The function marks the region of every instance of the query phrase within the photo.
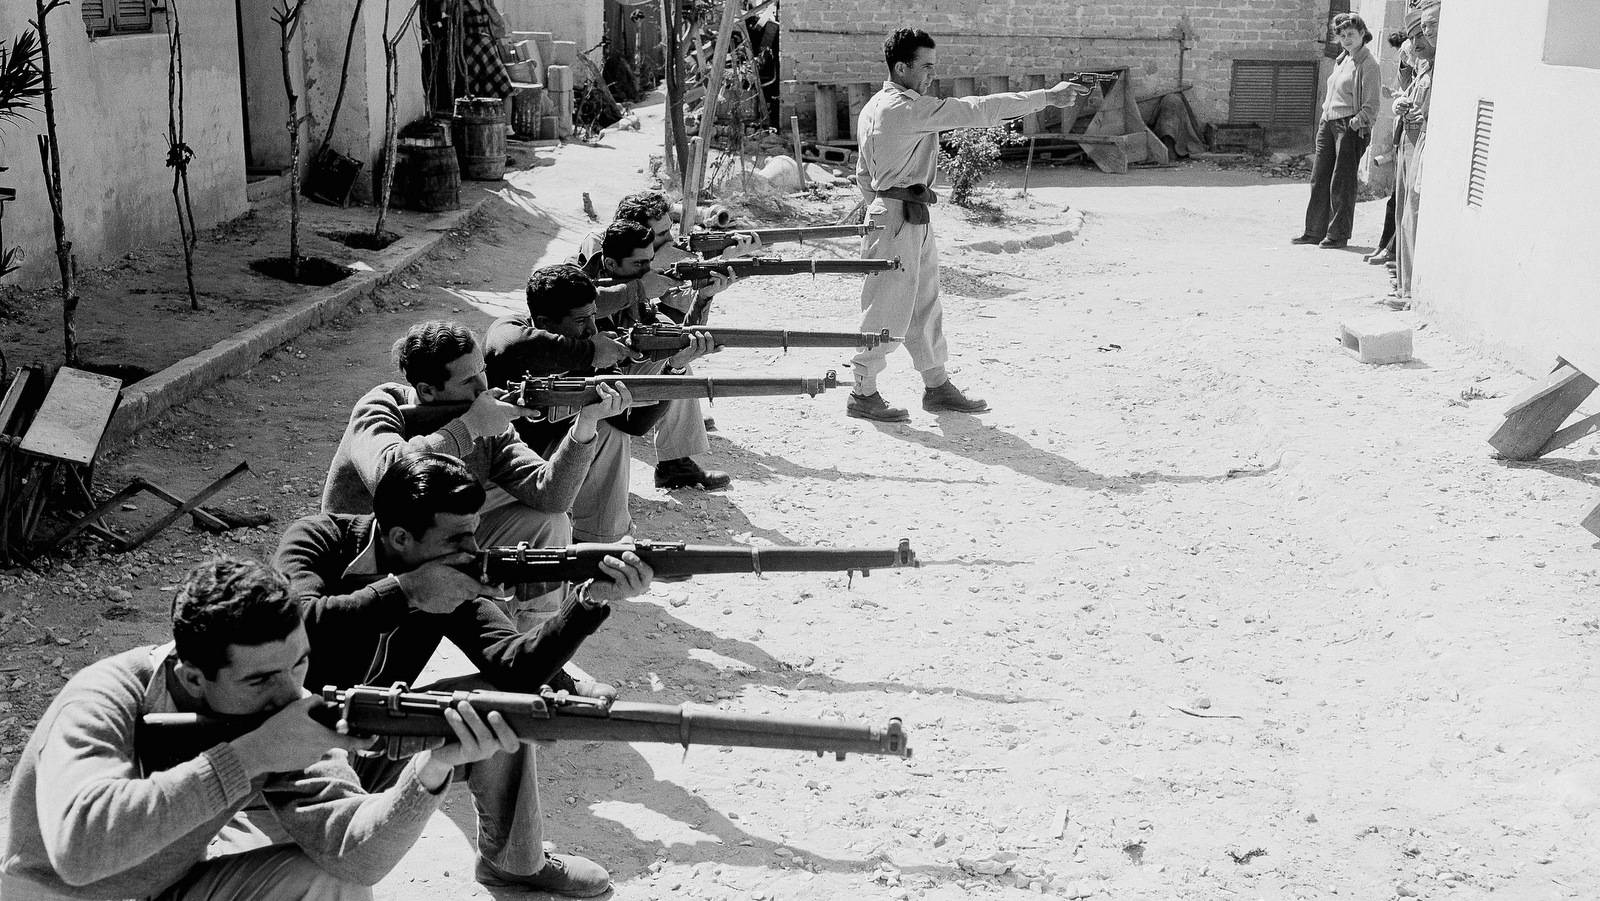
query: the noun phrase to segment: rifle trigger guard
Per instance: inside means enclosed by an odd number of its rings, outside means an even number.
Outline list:
[[[751,547],[752,573],[759,578],[762,574],[760,554],[760,549],[757,547]]]
[[[680,719],[680,742],[686,752],[691,743],[691,720],[693,715],[691,705],[685,704],[680,707],[681,712]]]
[[[705,378],[706,390],[706,396],[709,403],[714,403],[715,395],[714,381],[712,377],[708,376]]]

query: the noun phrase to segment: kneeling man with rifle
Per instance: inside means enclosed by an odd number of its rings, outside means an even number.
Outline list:
[[[260,563],[222,557],[192,569],[173,602],[172,644],[138,648],[95,662],[72,677],[42,716],[20,757],[10,787],[9,833],[0,870],[0,896],[12,901],[161,897],[162,901],[275,901],[372,899],[370,887],[382,879],[414,844],[458,765],[477,763],[518,747],[516,735],[498,712],[481,718],[467,705],[457,706],[449,722],[455,741],[411,757],[379,794],[362,790],[346,756],[371,742],[338,733],[307,714],[320,701],[302,686],[311,655],[301,612],[282,577]],[[144,761],[150,738],[140,724],[144,715],[180,712],[254,720],[254,725],[159,771]],[[233,819],[251,802],[264,803],[288,838],[271,845],[258,829]]]
[[[480,671],[476,674],[441,681],[427,688],[448,691],[484,689],[535,694],[545,685],[584,696],[615,695],[614,689],[595,683],[576,684],[561,668],[609,615],[608,602],[645,593],[652,579],[651,569],[630,552],[601,561],[602,578],[578,586],[559,611],[532,631],[522,631],[485,595],[489,588],[459,569],[474,560],[485,488],[459,460],[438,453],[401,456],[389,466],[374,493],[372,515],[317,514],[294,522],[283,536],[275,559],[304,608],[313,661],[305,676],[305,686],[414,683],[443,639],[450,639]],[[479,818],[477,881],[488,885],[519,886],[584,898],[601,893],[610,885],[606,869],[580,856],[544,853],[534,746],[525,745],[471,767],[468,778]],[[401,761],[374,757],[356,761],[362,784],[374,789],[390,785],[403,774]]]

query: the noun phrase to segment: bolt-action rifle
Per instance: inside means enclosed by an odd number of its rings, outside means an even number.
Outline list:
[[[865,236],[870,231],[881,229],[881,225],[864,224],[851,225],[735,230],[700,230],[677,238],[675,244],[681,249],[700,254],[717,254],[728,248],[737,245],[740,234],[752,234],[760,238],[762,246],[779,243],[794,242],[802,243],[811,240]]]
[[[800,274],[867,274],[902,269],[899,259],[784,259],[773,257],[750,257],[725,260],[683,260],[655,271],[677,281],[704,282],[715,272],[740,278]]]
[[[841,385],[834,370],[830,370],[822,377],[717,377],[693,375],[603,375],[587,377],[532,377],[509,384],[504,401],[542,411],[546,420],[558,422],[575,416],[582,407],[599,401],[598,385],[627,386],[635,404],[687,398],[706,398],[796,395],[813,396]],[[405,421],[405,433],[408,437],[435,431],[468,410],[470,403],[401,405],[400,411]]]
[[[492,691],[414,692],[399,682],[391,687],[323,688],[322,701],[309,709],[311,717],[326,726],[348,735],[452,739],[454,734],[444,715],[446,710],[468,701],[481,716],[497,710],[523,743],[555,740],[641,742],[713,745],[832,752],[841,760],[849,753],[911,757],[901,720],[892,717],[886,726],[734,713],[688,705],[676,706],[573,696],[546,688],[537,694]],[[194,758],[215,745],[236,739],[259,727],[267,717],[208,717],[196,714],[168,713],[144,715],[136,732],[136,751],[147,772],[161,771]]]
[[[712,574],[782,572],[858,572],[867,577],[873,569],[921,566],[907,539],[902,539],[897,546],[880,548],[770,547],[698,545],[675,542],[640,540],[633,544],[582,543],[564,547],[536,548],[525,544],[479,549],[474,560],[460,568],[488,585],[508,585],[539,582],[581,582],[601,575],[600,562],[607,556],[621,557],[624,552],[634,553],[652,569],[657,579]]]
[[[871,333],[722,328],[709,329],[716,347],[778,347],[786,351],[792,347],[862,348],[869,349],[904,339],[892,337],[886,328],[876,335]],[[618,340],[641,356],[653,360],[665,360],[692,343],[692,333],[677,325],[653,324],[634,326],[619,335]]]

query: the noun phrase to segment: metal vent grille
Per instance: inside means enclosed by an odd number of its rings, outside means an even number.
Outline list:
[[[1235,60],[1232,66],[1229,113],[1229,124],[1254,124],[1277,128],[1315,126],[1317,117],[1318,63],[1314,61]]]
[[[1467,206],[1481,210],[1486,187],[1487,167],[1494,110],[1493,101],[1479,99],[1477,108],[1467,191]]]

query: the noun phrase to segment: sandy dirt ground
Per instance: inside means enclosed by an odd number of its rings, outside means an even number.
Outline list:
[[[874,425],[845,417],[845,395],[718,402],[710,464],[734,475],[726,492],[653,490],[653,449],[639,441],[632,470],[638,537],[760,544],[887,545],[908,536],[925,566],[853,579],[827,574],[703,577],[622,605],[577,661],[633,698],[742,711],[906,723],[915,757],[823,759],[787,752],[586,743],[541,751],[548,840],[609,866],[619,900],[775,901],[1050,896],[1155,899],[1597,898],[1598,725],[1586,696],[1597,680],[1596,545],[1576,524],[1596,496],[1597,442],[1587,439],[1534,466],[1496,462],[1484,440],[1527,378],[1444,337],[1411,314],[1382,313],[1383,273],[1349,252],[1293,247],[1306,185],[1194,165],[1111,177],[1076,168],[1034,170],[1028,200],[1017,198],[1020,171],[996,178],[1000,198],[1042,232],[1076,209],[1087,217],[1077,241],[1011,255],[953,249],[1006,230],[965,224],[943,208],[945,314],[956,381],[994,406],[985,416],[923,414],[905,355],[893,357],[883,393],[915,409],[910,424]],[[272,511],[279,523],[210,539],[176,528],[130,558],[83,557],[41,576],[6,577],[0,635],[7,646],[0,751],[10,767],[44,699],[87,659],[163,636],[166,604],[177,577],[196,556],[217,551],[267,556],[287,518],[311,512],[351,401],[388,375],[384,349],[410,322],[442,316],[480,324],[514,303],[527,268],[564,248],[529,238],[544,217],[579,217],[575,207],[542,208],[537,183],[492,210],[364,311],[301,340],[175,414],[101,469],[106,485],[144,474],[189,491],[245,458],[257,475],[225,496],[231,506]],[[859,287],[841,276],[741,283],[718,299],[715,323],[770,327],[853,328]],[[389,900],[505,897],[473,883],[471,798],[457,788],[417,848],[377,890]],[[1334,339],[1339,321],[1373,314],[1417,326],[1415,362],[1374,368],[1352,360]],[[727,351],[703,362],[707,374],[847,372],[845,351]],[[620,139],[593,153],[594,201],[602,213],[643,180],[647,141]],[[1368,202],[1358,214],[1358,239],[1377,235],[1381,206]]]

